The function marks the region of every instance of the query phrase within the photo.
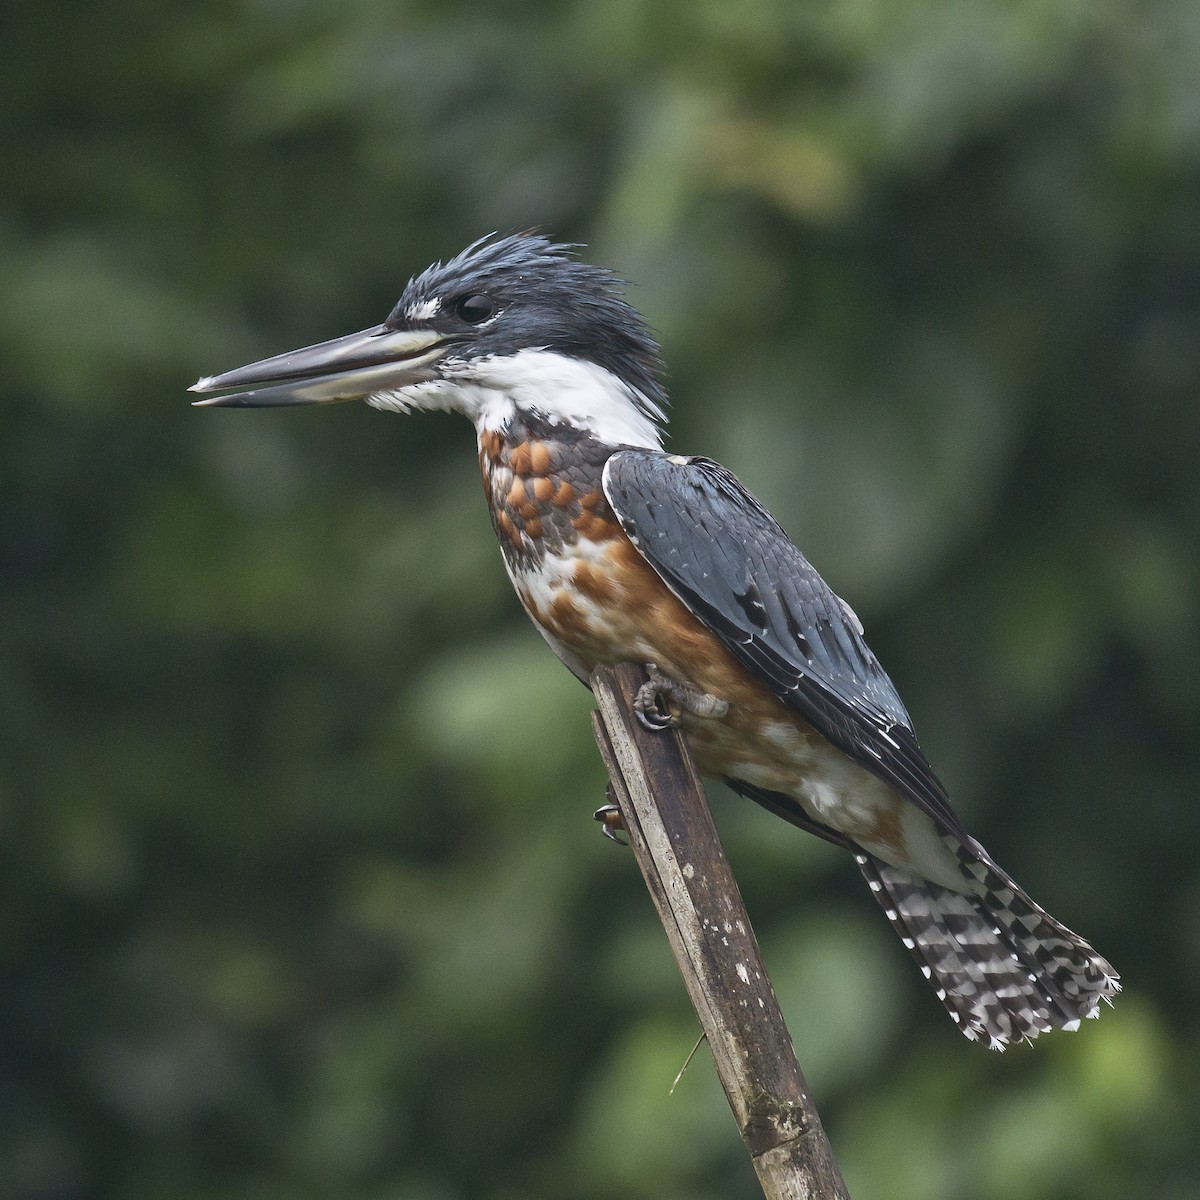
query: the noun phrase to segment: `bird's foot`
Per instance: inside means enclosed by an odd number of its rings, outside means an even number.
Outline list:
[[[630,844],[619,836],[619,832],[625,830],[624,820],[618,806],[613,800],[612,786],[610,782],[605,789],[609,802],[598,809],[593,813],[593,818],[602,825],[602,832],[605,837],[623,846]]]
[[[721,719],[728,713],[728,702],[683,683],[665,674],[652,662],[645,665],[649,680],[640,687],[634,698],[634,711],[641,724],[648,729],[655,731],[678,726],[683,715],[687,714],[706,719]]]

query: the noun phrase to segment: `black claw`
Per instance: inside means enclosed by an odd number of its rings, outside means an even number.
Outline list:
[[[667,698],[655,685],[655,680],[642,685],[635,698],[633,707],[638,720],[647,729],[653,732],[659,732],[678,724],[680,719],[671,711]]]
[[[664,706],[660,698],[656,698],[656,703],[654,707],[645,709],[639,708],[635,710],[639,722],[647,729],[653,732],[659,732],[674,727],[679,723],[677,718]]]
[[[624,829],[623,819],[616,803],[608,803],[595,811],[593,818],[602,825],[602,832],[605,837],[622,846],[628,846],[628,842],[619,837],[617,831]]]
[[[680,715],[671,708],[671,690],[675,686],[669,678],[663,675],[654,663],[648,663],[645,668],[650,677],[638,690],[634,698],[633,708],[639,722],[643,727],[652,732],[659,732],[680,725]]]

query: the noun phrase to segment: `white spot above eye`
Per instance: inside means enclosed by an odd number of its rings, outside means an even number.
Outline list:
[[[416,321],[430,320],[437,315],[441,307],[441,301],[437,297],[411,304],[406,310],[406,316],[409,320]]]

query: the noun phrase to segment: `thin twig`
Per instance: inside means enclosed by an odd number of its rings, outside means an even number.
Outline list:
[[[850,1200],[799,1066],[738,889],[717,834],[684,737],[676,731],[649,732],[633,717],[632,698],[646,677],[640,667],[599,667],[590,680],[600,712],[593,714],[594,729],[637,860],[676,957],[735,1118],[767,1200]]]

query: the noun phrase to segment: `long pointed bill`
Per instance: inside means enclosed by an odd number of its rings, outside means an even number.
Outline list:
[[[188,390],[206,397],[194,402],[197,406],[256,407],[339,403],[437,378],[431,367],[446,351],[453,341],[431,331],[398,331],[380,326],[276,356],[216,376],[202,378]]]

